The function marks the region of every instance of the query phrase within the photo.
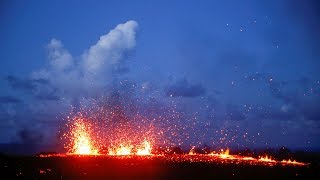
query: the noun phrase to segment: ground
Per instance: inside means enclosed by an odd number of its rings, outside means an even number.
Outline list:
[[[256,165],[241,163],[234,161],[209,162],[193,161],[185,161],[181,155],[168,155],[164,157],[156,156],[148,156],[144,157],[134,156],[127,157],[105,156],[53,156],[49,157],[29,156],[2,156],[0,161],[1,163],[1,174],[8,179],[16,178],[29,179],[94,179],[99,178],[122,179],[139,179],[143,178],[148,179],[196,179],[229,178],[233,177],[238,178],[254,177],[259,178],[281,177],[288,178],[297,177],[315,179],[320,176],[319,165],[312,164],[305,166],[292,166],[256,164]]]

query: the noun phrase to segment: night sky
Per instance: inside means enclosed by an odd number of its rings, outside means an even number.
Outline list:
[[[222,146],[218,141],[227,146],[250,147],[248,148],[285,146],[292,149],[314,150],[320,148],[320,27],[319,20],[320,4],[316,1],[290,0],[242,1],[238,0],[204,1],[110,1],[21,1],[1,1],[0,6],[0,144],[36,143],[41,144],[59,144],[59,132],[65,123],[64,119],[73,107],[78,108],[93,101],[104,101],[105,97],[117,99],[117,105],[122,106],[128,121],[134,121],[133,114],[141,113],[148,119],[161,116],[167,117],[156,122],[166,121],[165,126],[185,126],[191,138],[184,140],[176,137],[177,145],[199,145]],[[136,107],[129,111],[127,107]],[[172,143],[176,139],[171,137]]]

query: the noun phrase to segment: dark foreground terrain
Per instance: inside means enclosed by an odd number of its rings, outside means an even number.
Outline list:
[[[206,179],[229,178],[235,178],[240,179],[256,177],[260,179],[270,179],[270,177],[284,177],[284,179],[290,179],[293,177],[312,179],[318,179],[320,176],[320,170],[319,165],[314,164],[310,164],[306,166],[292,166],[275,165],[271,166],[262,164],[250,164],[231,162],[216,162],[216,163],[184,161],[180,161],[180,155],[173,155],[165,157],[159,157],[155,156],[149,157],[139,157],[135,156],[125,157],[99,156],[60,156],[44,157],[32,156],[26,157],[0,156],[0,167],[2,179],[10,179],[14,178],[27,179],[97,179],[101,178],[118,179]],[[172,156],[175,161],[170,160]]]

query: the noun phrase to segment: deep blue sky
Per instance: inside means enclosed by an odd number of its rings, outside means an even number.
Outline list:
[[[105,93],[109,87],[115,87],[118,81],[127,80],[134,84],[134,96],[144,99],[153,98],[163,106],[174,102],[179,110],[190,119],[196,118],[198,124],[194,131],[206,132],[199,140],[209,144],[217,138],[215,132],[224,129],[238,137],[237,144],[242,143],[250,147],[275,147],[284,145],[293,148],[320,148],[320,54],[319,17],[320,7],[317,1],[282,0],[266,1],[240,1],[236,0],[212,1],[119,1],[2,1],[0,7],[0,63],[0,143],[13,143],[29,141],[53,139],[57,133],[57,127],[68,106],[78,104],[81,98],[97,98],[99,93]],[[124,28],[135,32],[133,42],[129,41],[131,35],[122,39],[116,39],[116,44],[110,48],[96,50],[103,54],[102,60],[115,60],[98,68],[102,72],[90,77],[85,74],[92,71],[91,66],[86,70],[86,58],[90,64],[90,48],[96,44],[100,38],[118,25],[128,22]],[[62,56],[56,52],[64,54],[62,61],[72,59],[73,65],[59,72],[49,63]],[[247,132],[250,138],[249,142],[243,142],[243,132]],[[84,88],[89,81],[96,84]],[[125,87],[118,87],[125,92]],[[143,109],[144,105],[136,105]]]

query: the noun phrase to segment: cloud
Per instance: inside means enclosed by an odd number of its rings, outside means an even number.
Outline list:
[[[273,78],[272,76],[265,73],[255,73],[247,76],[247,80],[261,81],[265,83],[269,89],[272,99],[269,100],[273,103],[273,107],[263,106],[262,110],[256,110],[253,112],[256,117],[261,119],[284,120],[288,121],[295,120],[301,118],[308,120],[315,121],[320,121],[320,114],[318,110],[320,100],[319,85],[318,87],[319,82],[307,77],[301,77],[294,80],[286,81],[279,79]]]
[[[115,29],[111,30],[108,34],[101,36],[98,42],[94,45],[90,47],[88,51],[84,55],[83,67],[85,72],[85,76],[95,77],[108,74],[111,68],[119,68],[118,64],[119,65],[123,59],[128,50],[130,50],[135,47],[136,41],[135,43],[135,39],[136,31],[138,26],[137,22],[133,21],[129,21],[123,24],[119,24]]]
[[[284,88],[288,85],[288,82],[282,81],[277,81],[273,80],[272,82],[269,82],[269,87],[271,94],[274,98],[279,99],[285,102],[285,103],[289,103],[292,102],[294,97],[289,93],[287,91],[286,93]]]
[[[20,103],[23,102],[19,99],[15,97],[11,96],[1,96],[0,99],[0,103],[3,104],[13,104]]]
[[[227,118],[228,120],[239,121],[245,120],[246,118],[246,117],[242,110],[241,112],[240,106],[239,108],[237,105],[231,104],[227,104],[226,106]]]
[[[262,106],[264,107],[259,109],[257,108],[256,107],[253,111],[252,109],[253,116],[255,119],[264,120],[270,120],[287,121],[295,119],[293,118],[298,118],[298,115],[294,107],[290,107],[289,109],[288,105],[283,105],[279,107],[273,107],[271,108],[266,106]]]
[[[30,79],[33,81],[42,79],[50,83],[45,86],[44,85],[30,86],[31,89],[38,104],[44,101],[51,101],[53,104],[58,103],[64,103],[68,105],[78,104],[78,100],[85,98],[93,98],[100,97],[107,93],[107,87],[114,86],[114,80],[118,77],[114,75],[129,72],[128,66],[126,61],[127,55],[135,46],[136,42],[136,34],[138,23],[133,20],[118,25],[109,32],[101,36],[97,42],[78,56],[72,55],[64,46],[61,41],[53,38],[47,46],[48,54],[48,65],[43,69],[32,72]]]
[[[13,85],[28,88],[31,90],[37,100],[44,100],[57,101],[62,100],[66,103],[76,103],[77,99],[88,98],[94,98],[105,94],[108,86],[113,86],[113,81],[117,78],[114,74],[128,72],[128,66],[126,61],[127,55],[135,46],[136,42],[136,32],[138,27],[138,23],[132,20],[125,23],[117,25],[116,27],[106,34],[102,35],[97,42],[86,50],[80,56],[73,56],[64,46],[61,41],[53,38],[47,46],[48,54],[48,64],[45,68],[35,71],[31,75],[30,80],[26,83],[18,81],[20,83],[12,83]],[[39,84],[40,82],[44,83],[45,81],[50,83],[44,84]]]
[[[71,54],[65,49],[64,48],[62,42],[58,40],[54,39],[52,39],[50,43],[49,43],[47,47],[49,52],[48,56],[50,60],[50,64],[53,70],[60,71],[65,71],[69,69],[71,69],[74,64],[74,60]]]
[[[43,141],[43,136],[40,132],[39,130],[32,130],[25,128],[17,132],[18,137],[19,137],[23,144],[24,143],[28,144],[35,143],[41,143],[42,139]]]
[[[309,96],[303,99],[299,100],[299,104],[297,105],[304,118],[306,119],[320,122],[320,113],[319,109],[320,105],[320,96],[316,94],[317,95]]]
[[[33,90],[35,86],[34,85],[32,82],[33,81],[26,80],[22,80],[17,78],[13,76],[8,76],[6,77],[5,78],[5,79],[9,84],[12,88],[17,89],[22,89],[28,91]]]
[[[12,96],[1,96],[0,101],[3,105],[0,108],[0,116],[7,121],[1,123],[0,126],[5,127],[6,122],[10,122],[7,126],[11,128],[16,132],[14,135],[2,134],[0,139],[8,138],[23,142],[41,141],[48,142],[55,138],[59,124],[62,118],[57,118],[66,113],[70,113],[71,105],[77,105],[82,100],[105,96],[112,96],[113,92],[120,92],[121,96],[128,97],[125,102],[128,100],[135,91],[136,83],[131,81],[121,81],[117,75],[123,75],[129,71],[129,67],[127,61],[128,54],[136,46],[136,32],[138,27],[138,23],[134,21],[129,21],[118,25],[109,32],[101,36],[97,42],[86,50],[81,54],[77,56],[72,55],[64,46],[61,40],[52,39],[47,46],[48,58],[47,64],[42,69],[36,70],[28,76],[21,78],[11,75],[4,78],[12,90],[23,92],[22,96],[26,103],[19,103],[23,101]],[[28,118],[23,117],[27,114]],[[44,119],[49,122],[43,122]]]
[[[9,85],[12,89],[17,91],[21,91],[36,98],[46,100],[55,100],[59,98],[56,94],[56,88],[52,87],[52,86],[49,80],[43,79],[38,79],[26,78],[24,79],[20,78],[10,75],[5,78]]]
[[[13,89],[26,91],[27,92],[33,91],[37,86],[38,85],[46,85],[50,83],[45,79],[41,78],[31,79],[21,79],[17,77],[10,75],[6,77],[5,78],[5,79]]]
[[[205,94],[205,88],[201,85],[203,84],[190,84],[186,78],[182,78],[168,85],[164,89],[166,96],[177,97],[195,97],[200,96]]]
[[[42,100],[49,100],[56,101],[60,100],[60,97],[56,95],[52,94],[44,94],[35,96],[37,99]]]
[[[97,42],[77,58],[69,53],[64,47],[61,41],[54,39],[52,39],[48,45],[48,54],[49,63],[48,67],[38,71],[33,72],[32,77],[34,79],[44,78],[49,81],[54,88],[56,88],[58,96],[62,96],[66,98],[71,97],[88,97],[96,95],[97,93],[101,93],[106,86],[112,82],[115,73],[125,73],[129,71],[128,65],[126,63],[126,54],[135,47],[136,42],[135,38],[138,25],[136,21],[129,21],[125,23],[117,25],[113,30],[106,34],[101,36]]]
[[[311,79],[305,77],[299,78],[301,79],[286,82],[280,81],[274,81],[270,82],[270,88],[271,94],[275,99],[280,101],[284,103],[276,114],[280,117],[281,115],[283,119],[293,119],[299,117],[303,117],[309,120],[320,120],[320,113],[318,113],[319,101],[320,101],[319,94],[317,90],[317,82],[311,80]]]

